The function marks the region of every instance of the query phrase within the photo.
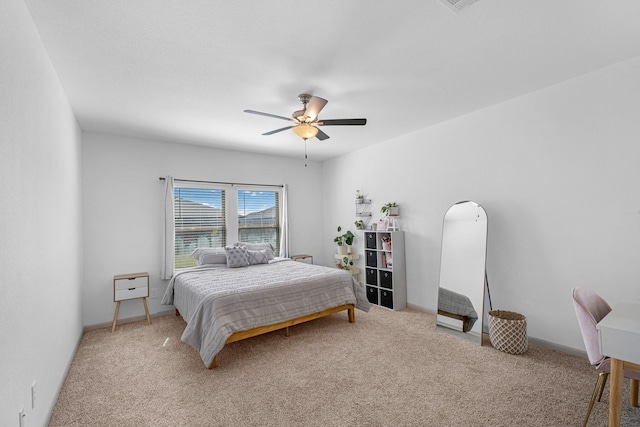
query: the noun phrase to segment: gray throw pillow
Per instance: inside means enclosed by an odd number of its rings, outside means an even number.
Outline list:
[[[266,249],[271,253],[267,254],[271,257],[268,259],[274,259],[274,251],[275,249],[272,244],[268,243],[252,243],[242,242],[238,242],[233,245],[239,247],[244,247],[248,250],[256,251]]]
[[[261,264],[267,264],[270,259],[268,255],[272,252],[270,250],[264,249],[256,251],[247,249],[247,257],[250,265]]]
[[[227,267],[232,268],[244,267],[249,265],[249,261],[247,256],[247,252],[246,248],[242,247],[227,246],[225,248],[227,263]]]

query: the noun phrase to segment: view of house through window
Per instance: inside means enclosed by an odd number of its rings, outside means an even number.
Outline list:
[[[212,185],[195,186],[189,182],[188,187],[174,186],[175,243],[175,269],[179,269],[197,266],[196,260],[189,255],[198,247],[223,247],[238,241],[252,243],[270,242],[276,249],[274,253],[278,254],[280,230],[279,219],[279,191],[263,191],[229,188],[216,188]],[[231,204],[226,197],[236,197],[237,194],[237,212],[228,212]],[[235,235],[237,228],[237,238],[228,234]]]
[[[277,192],[244,190],[239,190],[238,193],[238,241],[250,243],[271,243],[276,250],[276,255],[279,251],[279,200]]]
[[[217,189],[193,188],[185,188],[175,187],[174,191],[175,239],[175,269],[197,266],[196,261],[190,255],[193,250],[198,247],[224,247],[226,243],[225,199],[226,195],[225,190]]]

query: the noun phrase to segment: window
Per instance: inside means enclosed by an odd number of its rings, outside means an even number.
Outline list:
[[[279,193],[274,191],[239,190],[237,193],[238,201],[238,241],[253,243],[271,243],[276,250],[276,255],[279,251],[279,237],[280,233],[279,216]]]
[[[198,247],[222,247],[239,241],[251,243],[271,243],[275,249],[275,254],[279,255],[279,247],[281,230],[280,215],[282,192],[271,187],[261,187],[241,188],[237,185],[228,184],[205,183],[186,181],[174,182],[174,230],[175,235],[174,266],[175,270],[196,266],[198,262],[189,255]]]
[[[197,266],[196,261],[190,255],[193,250],[198,247],[222,247],[226,245],[226,205],[225,201],[226,195],[225,190],[209,188],[192,188],[193,184],[189,183],[189,188],[174,186],[175,242],[175,269]]]

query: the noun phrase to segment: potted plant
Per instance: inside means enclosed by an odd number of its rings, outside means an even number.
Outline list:
[[[362,194],[361,195],[360,190],[356,190],[356,198],[355,200],[356,204],[362,204],[364,200],[364,198]]]
[[[397,216],[399,211],[399,208],[396,202],[389,202],[381,207],[380,212],[384,214],[386,215],[384,216]]]
[[[355,235],[350,231],[346,231],[346,233],[339,235],[334,238],[334,241],[337,245],[339,255],[340,254],[344,254],[348,253],[348,246],[352,245]],[[339,234],[342,230],[341,226],[336,227]]]
[[[356,220],[354,223],[357,229],[364,229],[364,224],[363,220]]]
[[[349,258],[345,256],[345,257],[342,258],[341,262],[337,263],[336,266],[337,268],[346,270],[350,270],[353,265],[353,261],[349,260]]]

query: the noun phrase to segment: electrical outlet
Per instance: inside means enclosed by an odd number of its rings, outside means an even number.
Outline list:
[[[25,427],[25,415],[24,408],[23,406],[19,413],[19,427]]]
[[[34,380],[31,387],[31,403],[32,409],[35,409],[36,395],[36,381]]]
[[[155,288],[151,288],[150,291],[150,299],[154,299],[157,298],[157,289]]]

